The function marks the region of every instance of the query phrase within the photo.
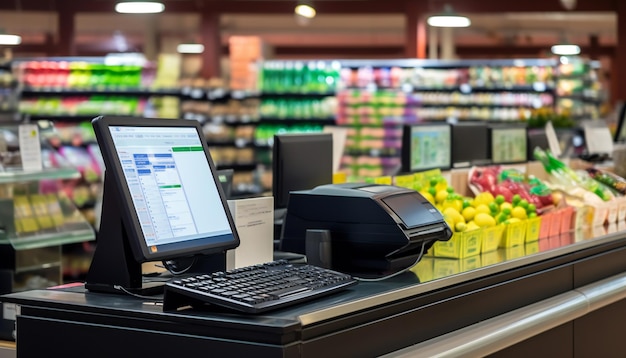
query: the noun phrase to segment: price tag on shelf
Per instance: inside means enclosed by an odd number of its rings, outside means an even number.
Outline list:
[[[202,98],[204,95],[204,90],[203,90],[199,88],[195,88],[191,91],[190,96],[191,98],[198,99]]]
[[[533,89],[538,92],[545,92],[547,88],[545,83],[543,82],[534,82],[533,85]]]
[[[40,141],[38,128],[37,125],[31,124],[23,124],[19,126],[18,133],[20,153],[23,170],[38,171],[42,170],[42,158]]]
[[[231,93],[231,97],[235,99],[241,99],[245,98],[245,93],[244,91],[236,90],[238,91],[234,91]]]

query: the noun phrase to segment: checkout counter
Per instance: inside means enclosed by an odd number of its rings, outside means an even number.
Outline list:
[[[624,356],[623,331],[626,320],[626,230],[615,225],[542,239],[530,245],[504,249],[462,260],[425,257],[410,271],[383,281],[363,282],[345,291],[304,304],[259,315],[250,315],[215,309],[163,312],[162,307],[154,302],[128,296],[87,292],[82,285],[70,287],[14,293],[2,297],[3,302],[17,304],[17,356],[160,356],[169,351],[178,356],[208,354],[221,356],[304,357],[445,356],[488,356],[499,357],[558,356],[603,357]]]

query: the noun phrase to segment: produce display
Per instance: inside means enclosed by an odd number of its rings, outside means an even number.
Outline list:
[[[515,196],[519,197],[523,200],[537,209],[541,209],[554,204],[550,189],[543,183],[536,178],[530,178],[526,180],[525,175],[514,169],[504,169],[500,166],[489,166],[485,167],[475,167],[470,170],[469,177],[469,187],[476,193],[488,192],[495,196],[502,196],[505,201],[512,203]]]
[[[483,191],[472,197],[465,197],[455,192],[453,188],[449,186],[443,177],[432,177],[427,186],[421,186],[419,192],[437,208],[443,215],[445,220],[454,232],[461,232],[494,227],[500,224],[510,224],[537,217],[537,206],[518,194],[513,194],[508,202],[502,194],[494,195],[488,191]]]
[[[552,183],[570,195],[580,196],[590,203],[600,204],[614,198],[615,196],[608,187],[600,182],[591,178],[585,171],[577,172],[555,157],[548,151],[537,148],[534,151],[534,157],[541,162],[545,170],[550,176]]]
[[[610,189],[615,192],[621,195],[626,195],[626,180],[623,178],[615,174],[608,171],[595,168],[591,167],[586,169],[586,170],[590,177],[599,182],[605,185]]]

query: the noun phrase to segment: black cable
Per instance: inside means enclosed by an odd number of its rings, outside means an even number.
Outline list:
[[[156,297],[141,295],[131,292],[125,288],[119,285],[114,285],[113,288],[121,291],[129,295],[134,297],[152,301],[162,301],[162,298],[158,297]]]
[[[195,264],[197,260],[197,256],[194,256],[191,262],[188,266],[181,270],[177,270],[173,267],[176,265],[171,263],[171,262],[175,262],[175,260],[166,260],[162,261],[163,265],[164,268],[174,275],[180,275],[185,273],[189,271],[194,264]]]

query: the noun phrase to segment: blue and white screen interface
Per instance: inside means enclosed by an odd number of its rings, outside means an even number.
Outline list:
[[[199,135],[195,128],[187,127],[152,127],[110,126],[110,131],[146,244],[151,253],[155,253],[165,249],[179,249],[194,246],[197,240],[210,238],[215,244],[232,240],[232,230],[220,198],[216,184]]]

